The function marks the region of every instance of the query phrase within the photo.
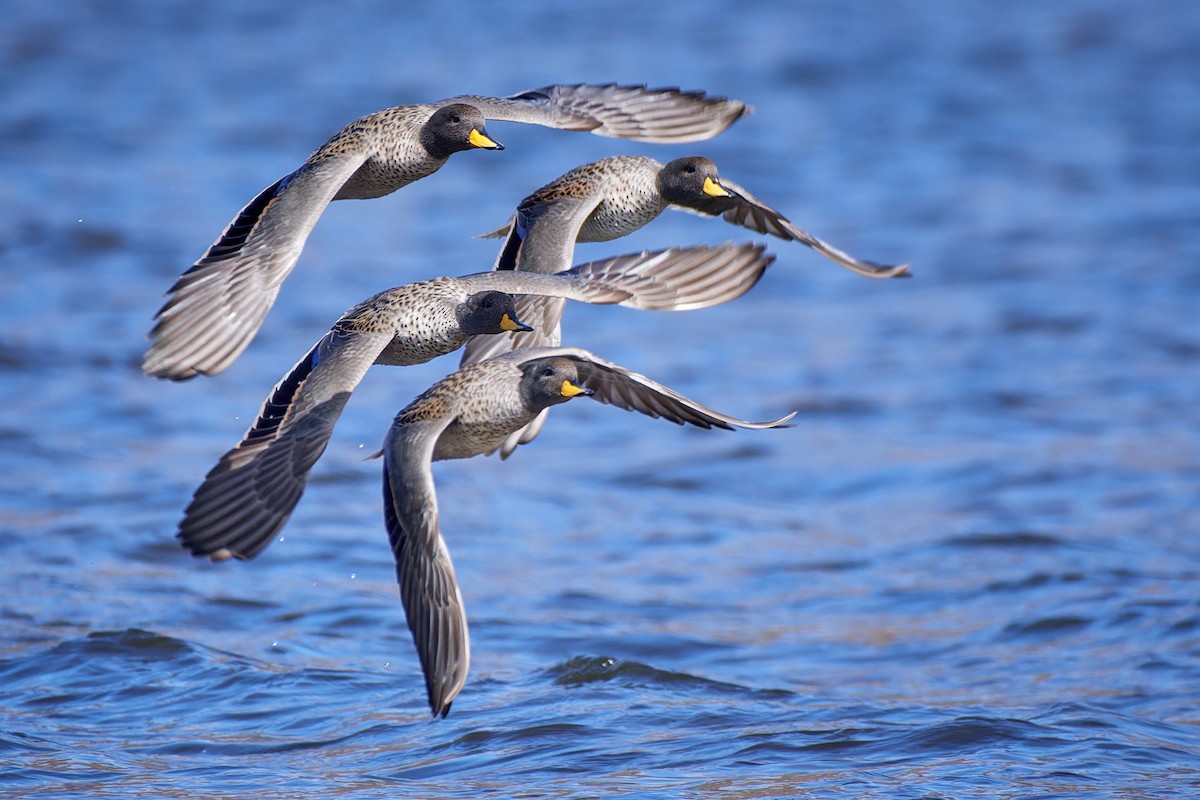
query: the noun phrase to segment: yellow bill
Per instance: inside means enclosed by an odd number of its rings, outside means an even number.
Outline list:
[[[569,398],[583,394],[591,394],[592,392],[586,388],[580,387],[568,380],[564,380],[561,389],[561,394],[565,397]]]
[[[534,330],[529,326],[524,324],[512,318],[509,314],[505,313],[502,317],[499,324],[500,328],[504,331],[513,332],[528,332]]]
[[[703,186],[703,192],[707,195],[714,197],[726,197],[730,196],[729,192],[717,181],[706,175]]]
[[[473,147],[487,149],[503,149],[502,145],[499,144],[477,129],[473,128],[469,134],[468,141]]]

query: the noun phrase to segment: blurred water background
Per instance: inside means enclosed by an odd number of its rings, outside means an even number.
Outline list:
[[[0,797],[497,797],[1192,798],[1200,789],[1200,501],[1200,8],[1190,2],[805,2],[694,0],[568,4],[339,2],[8,2],[0,30],[0,459]],[[913,264],[912,281],[865,281],[798,245],[772,242],[778,261],[750,296],[712,311],[671,315],[571,306],[566,338],[726,412],[753,419],[800,411],[790,430],[734,433],[686,430],[579,399],[556,412],[539,440],[507,461],[480,458],[436,469],[444,526],[473,626],[473,674],[448,719],[432,723],[399,602],[379,506],[379,462],[365,461],[399,407],[457,365],[457,355],[413,369],[376,368],[356,393],[284,536],[255,561],[214,565],[187,556],[172,538],[179,515],[205,471],[240,437],[272,384],[348,306],[396,283],[490,268],[498,243],[470,237],[501,224],[523,195],[579,163],[618,153],[711,156],[729,176],[818,236],[861,257]],[[757,111],[713,142],[660,148],[499,122],[488,128],[506,151],[457,155],[440,173],[384,199],[331,205],[258,339],[227,374],[175,386],[139,374],[144,337],[164,292],[244,204],[351,119],[384,106],[582,81],[676,85],[746,99]],[[754,238],[722,222],[671,212],[629,239],[577,248],[579,261],[647,248]]]

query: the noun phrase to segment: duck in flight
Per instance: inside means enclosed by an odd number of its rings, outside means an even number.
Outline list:
[[[486,131],[485,120],[513,121],[636,141],[673,143],[704,140],[723,131],[751,109],[739,101],[671,88],[584,84],[550,86],[505,97],[458,96],[431,103],[391,107],[352,121],[318,149],[298,169],[268,186],[243,208],[204,255],[176,281],[156,315],[142,367],[147,375],[176,381],[222,372],[237,358],[255,336],[288,274],[293,270],[311,230],[331,200],[379,198],[436,172],[453,153],[474,149],[503,149]]]
[[[506,331],[529,330],[516,315],[513,294],[542,295],[650,310],[693,310],[732,300],[752,288],[773,260],[759,244],[729,244],[644,252],[592,262],[552,275],[507,271],[491,271],[458,278],[442,278],[401,286],[379,293],[347,311],[274,387],[240,442],[221,457],[197,489],[179,525],[177,537],[189,552],[215,560],[253,558],[275,538],[299,502],[311,471],[330,440],[335,424],[354,390],[373,364],[411,366],[457,350],[471,335],[496,335]]]
[[[884,265],[855,257],[809,234],[735,182],[719,176],[715,162],[703,156],[681,157],[665,164],[646,156],[616,156],[585,164],[566,173],[524,198],[507,224],[483,236],[506,239],[494,269],[553,274],[571,265],[576,242],[608,241],[631,234],[654,220],[669,207],[708,216],[720,216],[727,222],[760,233],[805,244],[841,266],[863,276],[873,278],[909,277],[909,265]],[[561,341],[560,325],[564,302],[552,297],[529,297],[518,299],[517,314],[535,329],[532,333],[513,333],[471,339],[464,350],[462,364],[484,360],[519,347],[554,346]],[[545,422],[545,413],[524,430],[517,432],[500,450],[502,458],[511,454],[519,444],[533,440]]]
[[[445,717],[467,678],[469,666],[469,640],[466,614],[450,556],[440,531],[436,493],[431,468],[432,461],[467,458],[491,452],[547,408],[581,396],[655,418],[701,427],[766,429],[784,426],[795,414],[767,422],[748,422],[714,411],[650,379],[574,347],[520,349],[486,361],[466,365],[428,390],[399,412],[388,431],[383,446],[383,498],[385,523],[395,560],[401,598],[425,680],[432,715]]]

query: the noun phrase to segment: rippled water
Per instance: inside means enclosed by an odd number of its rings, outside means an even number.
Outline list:
[[[0,29],[0,313],[3,480],[0,484],[0,796],[195,796],[1065,798],[1195,796],[1200,790],[1200,500],[1200,159],[1200,13],[1189,2],[919,3],[618,2],[577,7],[478,3],[433,9],[359,0],[322,8],[279,3],[57,5],[17,0]],[[242,433],[270,386],[346,307],[391,284],[490,267],[496,242],[469,238],[501,223],[522,195],[578,163],[627,151],[669,158],[698,152],[809,230],[861,257],[914,264],[913,281],[867,282],[799,247],[773,243],[779,261],[747,298],[686,316],[571,307],[567,338],[737,416],[761,418],[799,409],[795,427],[779,432],[688,431],[581,400],[556,411],[545,434],[515,457],[439,465],[442,518],[471,617],[472,677],[447,720],[432,722],[399,603],[380,513],[378,462],[364,461],[396,411],[458,361],[373,372],[355,395],[284,537],[254,562],[214,565],[188,557],[173,541],[174,524],[201,476]],[[176,386],[140,376],[142,340],[163,292],[241,206],[349,119],[386,105],[584,80],[682,85],[749,100],[757,112],[711,143],[660,148],[496,123],[504,153],[458,155],[439,174],[380,201],[334,204],[322,219],[260,337],[228,374]],[[748,237],[722,223],[671,212],[629,240],[579,247],[580,260],[651,247]]]

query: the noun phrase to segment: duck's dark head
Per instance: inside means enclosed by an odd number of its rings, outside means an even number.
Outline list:
[[[516,314],[514,297],[510,294],[498,291],[484,291],[471,295],[457,307],[456,314],[460,328],[470,335],[493,334],[508,332],[531,332],[531,327],[519,321]]]
[[[522,366],[523,375],[520,387],[522,400],[529,410],[539,412],[547,407],[563,403],[572,398],[580,395],[589,396],[595,393],[581,384],[576,363],[570,359],[562,357],[552,357],[525,362]]]
[[[496,150],[502,150],[503,146],[489,137],[486,132],[484,116],[480,110],[474,106],[463,103],[454,103],[437,109],[422,127],[420,136],[422,145],[434,158],[445,159],[454,153],[477,148]]]

